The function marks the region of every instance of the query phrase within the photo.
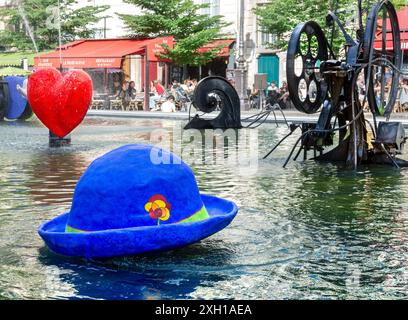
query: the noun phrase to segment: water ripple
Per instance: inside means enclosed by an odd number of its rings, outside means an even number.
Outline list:
[[[270,159],[257,161],[256,170],[250,170],[248,162],[228,163],[231,158],[258,160],[286,133],[287,128],[264,125],[257,133],[256,146],[247,143],[248,130],[240,130],[237,143],[231,148],[215,148],[210,144],[199,145],[203,152],[199,159],[185,159],[192,165],[202,192],[227,198],[236,202],[240,208],[238,216],[227,229],[197,244],[170,252],[98,261],[87,261],[56,256],[49,251],[38,236],[36,230],[41,223],[69,210],[72,197],[77,181],[87,167],[95,158],[123,144],[149,142],[152,130],[161,129],[171,132],[180,126],[179,122],[155,120],[88,119],[73,135],[73,147],[51,150],[47,146],[47,131],[37,122],[0,124],[0,266],[0,299],[22,299],[37,298],[60,299],[224,299],[384,299],[395,298],[408,299],[408,171],[377,167],[362,168],[356,173],[331,165],[319,165],[312,162],[290,164],[286,170],[281,167],[289,150],[298,137],[292,136]],[[176,141],[176,145],[186,146],[186,142]],[[203,155],[207,162],[201,161]]]

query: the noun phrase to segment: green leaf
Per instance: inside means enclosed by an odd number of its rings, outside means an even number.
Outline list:
[[[77,9],[74,9],[73,5],[77,4],[78,0],[61,0],[61,14],[62,36],[63,43],[80,38],[90,38],[94,36],[97,31],[93,25],[100,21],[102,18],[101,14],[107,10],[110,6],[88,6]],[[53,0],[25,0],[21,2],[22,10],[34,35],[37,46],[40,51],[54,49],[58,46],[58,32],[57,28],[49,28],[46,23],[50,16],[50,12],[47,8],[56,6],[57,1]],[[4,21],[9,25],[10,29],[0,32],[0,43],[10,48],[16,48],[20,50],[34,50],[34,46],[21,16],[21,11],[16,7],[7,7],[0,9],[0,19]]]
[[[329,11],[335,11],[336,3],[338,1],[338,9],[342,9],[338,16],[342,22],[349,20],[356,15],[357,5],[357,0],[332,0],[328,1],[314,0],[274,0],[263,6],[257,7],[254,11],[258,17],[261,29],[265,32],[276,35],[277,41],[268,45],[272,48],[286,50],[293,29],[300,23],[312,20],[320,24],[326,35],[330,43],[331,40],[331,29],[326,26],[326,17]],[[344,39],[337,27],[334,34],[333,43],[334,51],[339,52],[344,44]],[[354,24],[350,23],[345,25],[346,30],[353,35],[355,34]]]
[[[141,0],[125,0],[126,3],[133,4],[142,8],[142,13],[137,15],[123,14],[119,14],[125,25],[131,37],[138,38],[147,38],[163,36],[173,36],[176,42],[174,49],[164,45],[165,52],[161,56],[164,58],[170,59],[177,64],[182,65],[203,65],[207,63],[217,56],[220,48],[214,48],[205,52],[199,51],[199,49],[217,39],[223,38],[222,29],[229,24],[224,21],[222,16],[211,16],[201,13],[203,8],[208,8],[209,4],[196,4],[191,0],[169,0],[163,1]]]

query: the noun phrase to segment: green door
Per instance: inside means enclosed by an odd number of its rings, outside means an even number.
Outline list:
[[[258,73],[268,74],[268,84],[272,82],[273,81],[275,81],[277,86],[279,86],[279,60],[278,56],[274,55],[261,55],[258,60]]]

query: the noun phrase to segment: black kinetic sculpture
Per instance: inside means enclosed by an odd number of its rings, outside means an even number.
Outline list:
[[[229,128],[238,129],[242,128],[241,122],[240,101],[239,97],[235,89],[225,78],[212,76],[204,79],[199,82],[194,92],[193,99],[193,103],[196,108],[205,114],[219,111],[219,115],[213,119],[204,119],[198,115],[192,118],[186,126],[185,129],[227,129]]]
[[[362,0],[358,0],[358,26],[355,40],[350,36],[334,12],[330,12],[326,18],[327,25],[332,31],[330,43],[318,23],[311,21],[300,24],[295,28],[289,42],[287,57],[287,78],[290,97],[298,110],[307,114],[320,112],[318,122],[304,123],[292,127],[288,136],[300,127],[303,132],[285,161],[286,166],[300,142],[300,147],[294,159],[296,160],[302,151],[305,161],[308,156],[308,151],[313,151],[315,160],[322,161],[341,162],[355,168],[362,163],[392,164],[396,166],[407,165],[407,162],[397,159],[396,155],[401,154],[406,139],[401,123],[388,121],[393,111],[397,96],[402,58],[399,25],[395,8],[389,0],[381,0],[370,8],[363,9]],[[332,47],[334,31],[337,26],[345,38],[344,51],[341,57],[334,54]],[[364,107],[368,108],[373,117],[372,123],[365,118]],[[384,116],[386,120],[378,123],[377,116]],[[365,27],[362,19],[366,16]]]

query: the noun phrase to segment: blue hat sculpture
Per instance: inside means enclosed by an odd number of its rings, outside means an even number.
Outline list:
[[[14,120],[24,118],[28,118],[31,114],[26,117],[22,116],[28,111],[32,111],[28,104],[27,98],[20,93],[17,89],[17,85],[24,88],[24,83],[27,78],[18,76],[8,76],[3,78],[8,84],[9,94],[9,98],[7,111],[5,115],[7,119]]]
[[[39,233],[50,249],[58,254],[89,258],[104,258],[139,254],[148,252],[170,250],[188,245],[210,236],[228,226],[237,214],[238,208],[233,202],[207,195],[200,194],[194,174],[190,167],[174,154],[148,145],[128,145],[110,152],[93,162],[80,179],[76,187],[70,212],[62,215],[40,226]],[[154,156],[169,160],[169,164],[155,164]]]

